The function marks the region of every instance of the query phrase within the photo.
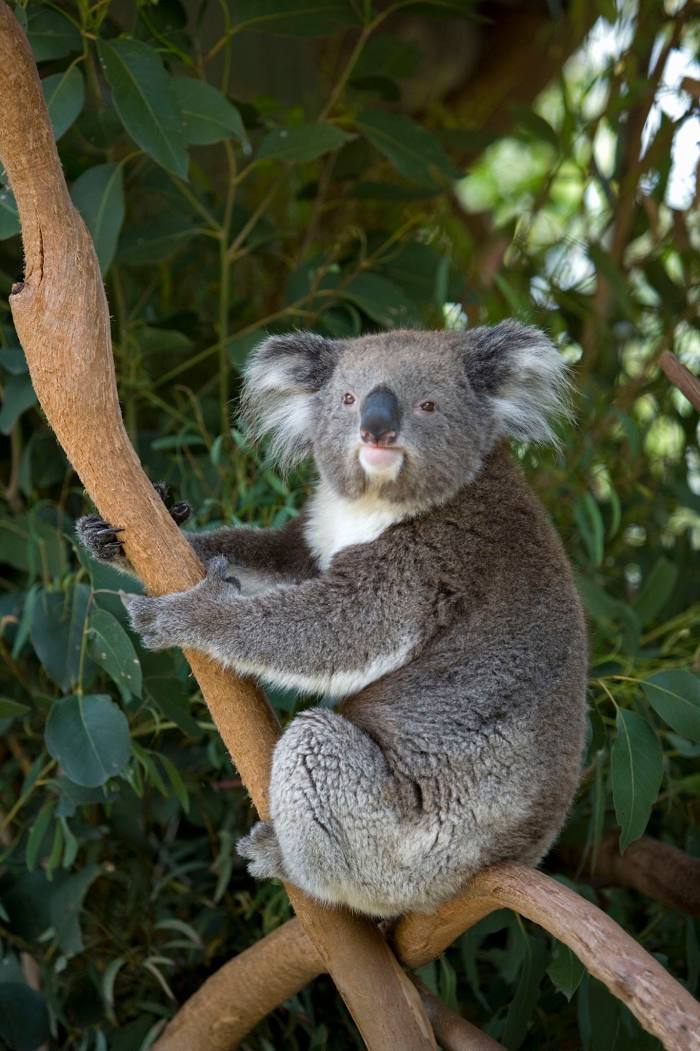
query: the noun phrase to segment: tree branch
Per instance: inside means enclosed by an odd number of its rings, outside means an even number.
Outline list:
[[[678,359],[671,351],[664,351],[659,360],[659,365],[671,383],[677,387],[685,397],[689,400],[696,410],[700,412],[700,382]]]
[[[92,240],[68,195],[34,61],[24,34],[6,4],[0,0],[0,162],[4,165],[18,205],[26,260],[24,280],[14,287],[10,300],[16,328],[27,358],[34,389],[49,422],[101,515],[123,527],[126,553],[149,590],[156,594],[185,589],[200,580],[204,570],[153,490],[126,435],[118,402],[106,299]],[[417,993],[374,925],[340,909],[322,909],[295,888],[289,888],[290,898],[370,1049],[388,1051],[398,1047],[426,1051],[436,1046]],[[268,788],[271,753],[279,732],[278,723],[262,692],[250,682],[241,681],[200,653],[186,654],[217,726],[262,818],[268,817]]]
[[[540,925],[574,951],[586,968],[632,1011],[644,1029],[658,1037],[668,1051],[700,1051],[700,1005],[655,959],[601,910],[543,873],[512,862],[489,869],[475,877],[462,894],[431,914],[412,914],[400,919],[392,937],[401,962],[409,968],[420,967],[443,952],[453,940],[495,909],[510,908]],[[321,960],[297,920],[292,920],[213,974],[181,1008],[156,1045],[155,1051],[231,1051],[263,1016],[279,1006],[322,970]],[[461,1044],[470,1051],[491,1051],[490,1037],[475,1029],[472,1045]],[[441,1043],[449,1047],[431,1013],[435,1005],[425,1004]],[[464,1025],[459,1032],[464,1041],[468,1036]]]

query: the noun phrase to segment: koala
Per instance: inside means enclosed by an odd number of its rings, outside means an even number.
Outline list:
[[[134,627],[154,650],[177,645],[201,650],[243,675],[325,698],[326,704],[303,711],[292,720],[273,751],[269,822],[258,822],[237,847],[254,876],[287,879],[317,899],[379,917],[431,910],[461,889],[478,870],[503,860],[538,864],[565,820],[578,783],[584,738],[587,643],[582,612],[563,547],[509,452],[508,439],[553,442],[551,419],[565,410],[568,384],[563,359],[541,331],[510,321],[465,332],[394,331],[338,341],[302,332],[268,338],[252,354],[244,379],[242,410],[285,469],[311,455],[319,474],[316,490],[299,517],[276,529],[227,528],[187,536],[208,569],[206,579],[187,591],[161,597],[123,596]],[[97,557],[121,558],[119,538],[109,525],[95,520],[81,535]]]

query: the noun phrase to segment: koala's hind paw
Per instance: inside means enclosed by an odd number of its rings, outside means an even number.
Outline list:
[[[110,562],[117,560],[123,555],[123,549],[118,534],[124,530],[112,526],[96,514],[80,517],[76,524],[76,531],[80,542],[94,558],[101,561]]]
[[[270,822],[258,822],[253,827],[250,833],[237,842],[236,847],[238,854],[249,861],[247,868],[249,873],[256,878],[286,878],[281,850],[273,826]]]

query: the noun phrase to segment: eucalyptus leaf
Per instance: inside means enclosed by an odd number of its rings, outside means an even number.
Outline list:
[[[81,648],[91,590],[85,584],[75,584],[68,592],[43,590],[37,595],[32,613],[31,638],[35,651],[46,672],[62,690],[68,690],[77,684],[80,671]]]
[[[683,737],[700,742],[700,676],[688,670],[676,669],[656,673],[648,678],[643,684],[644,693],[657,714],[677,733]]]
[[[123,169],[121,164],[108,163],[94,166],[86,171],[76,180],[71,189],[71,198],[80,212],[92,236],[102,274],[106,273],[114,257],[125,214],[123,180]]]
[[[83,108],[85,100],[85,90],[83,76],[78,66],[71,66],[65,72],[52,75],[42,80],[42,88],[47,105],[55,139],[59,140],[76,120]]]
[[[60,11],[43,4],[34,4],[29,6],[27,17],[27,33],[35,61],[40,62],[45,60],[62,58],[82,49],[82,37],[76,26]]]
[[[651,726],[645,719],[630,711],[620,708],[616,718],[617,734],[611,753],[611,762],[613,801],[620,831],[620,851],[624,852],[627,846],[642,835],[646,827],[660,788],[663,774],[663,758],[660,744]]]
[[[175,77],[172,83],[175,97],[182,119],[184,141],[189,144],[208,145],[233,137],[249,150],[249,144],[244,125],[238,110],[224,95],[213,86],[203,81],[187,77]]]
[[[4,384],[2,406],[0,410],[0,432],[8,435],[21,415],[36,404],[37,400],[29,375],[25,374],[22,375],[11,375]]]
[[[96,787],[122,772],[130,756],[130,740],[127,719],[107,695],[84,695],[74,694],[54,702],[46,724],[45,739],[49,754],[59,762],[67,777],[80,786]]]
[[[90,652],[95,662],[101,666],[118,686],[124,698],[128,699],[131,694],[141,698],[142,692],[142,679],[140,663],[130,638],[115,617],[104,609],[93,609],[89,621],[90,643]]]
[[[24,983],[9,981],[0,983],[0,1037],[12,1051],[35,1051],[50,1038],[49,1019],[46,1003],[42,994]]]
[[[437,139],[428,131],[406,116],[377,109],[363,111],[356,120],[359,130],[394,166],[401,175],[423,185],[434,186],[437,176],[447,181],[457,178],[459,174]]]
[[[9,187],[0,182],[0,241],[14,236],[20,232],[20,222],[14,197]]]
[[[98,52],[112,91],[113,104],[126,130],[139,147],[164,168],[183,178],[187,176],[188,160],[182,123],[170,77],[164,69],[158,53],[146,43],[129,37],[109,41],[102,39],[98,41]]]
[[[50,900],[50,913],[57,940],[62,953],[69,957],[83,951],[84,947],[80,925],[80,915],[87,892],[92,884],[102,871],[98,864],[90,864],[75,874],[61,879],[54,888]]]
[[[338,149],[353,137],[329,123],[319,123],[274,129],[265,136],[258,151],[258,159],[276,159],[299,162],[311,161],[324,154]]]

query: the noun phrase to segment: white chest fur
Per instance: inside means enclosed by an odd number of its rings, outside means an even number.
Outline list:
[[[325,482],[321,481],[310,502],[308,518],[305,531],[306,541],[319,562],[320,568],[325,571],[336,553],[351,545],[368,543],[376,539],[385,529],[406,517],[408,513],[402,506],[384,501],[370,493],[357,500],[347,500],[332,490]]]

